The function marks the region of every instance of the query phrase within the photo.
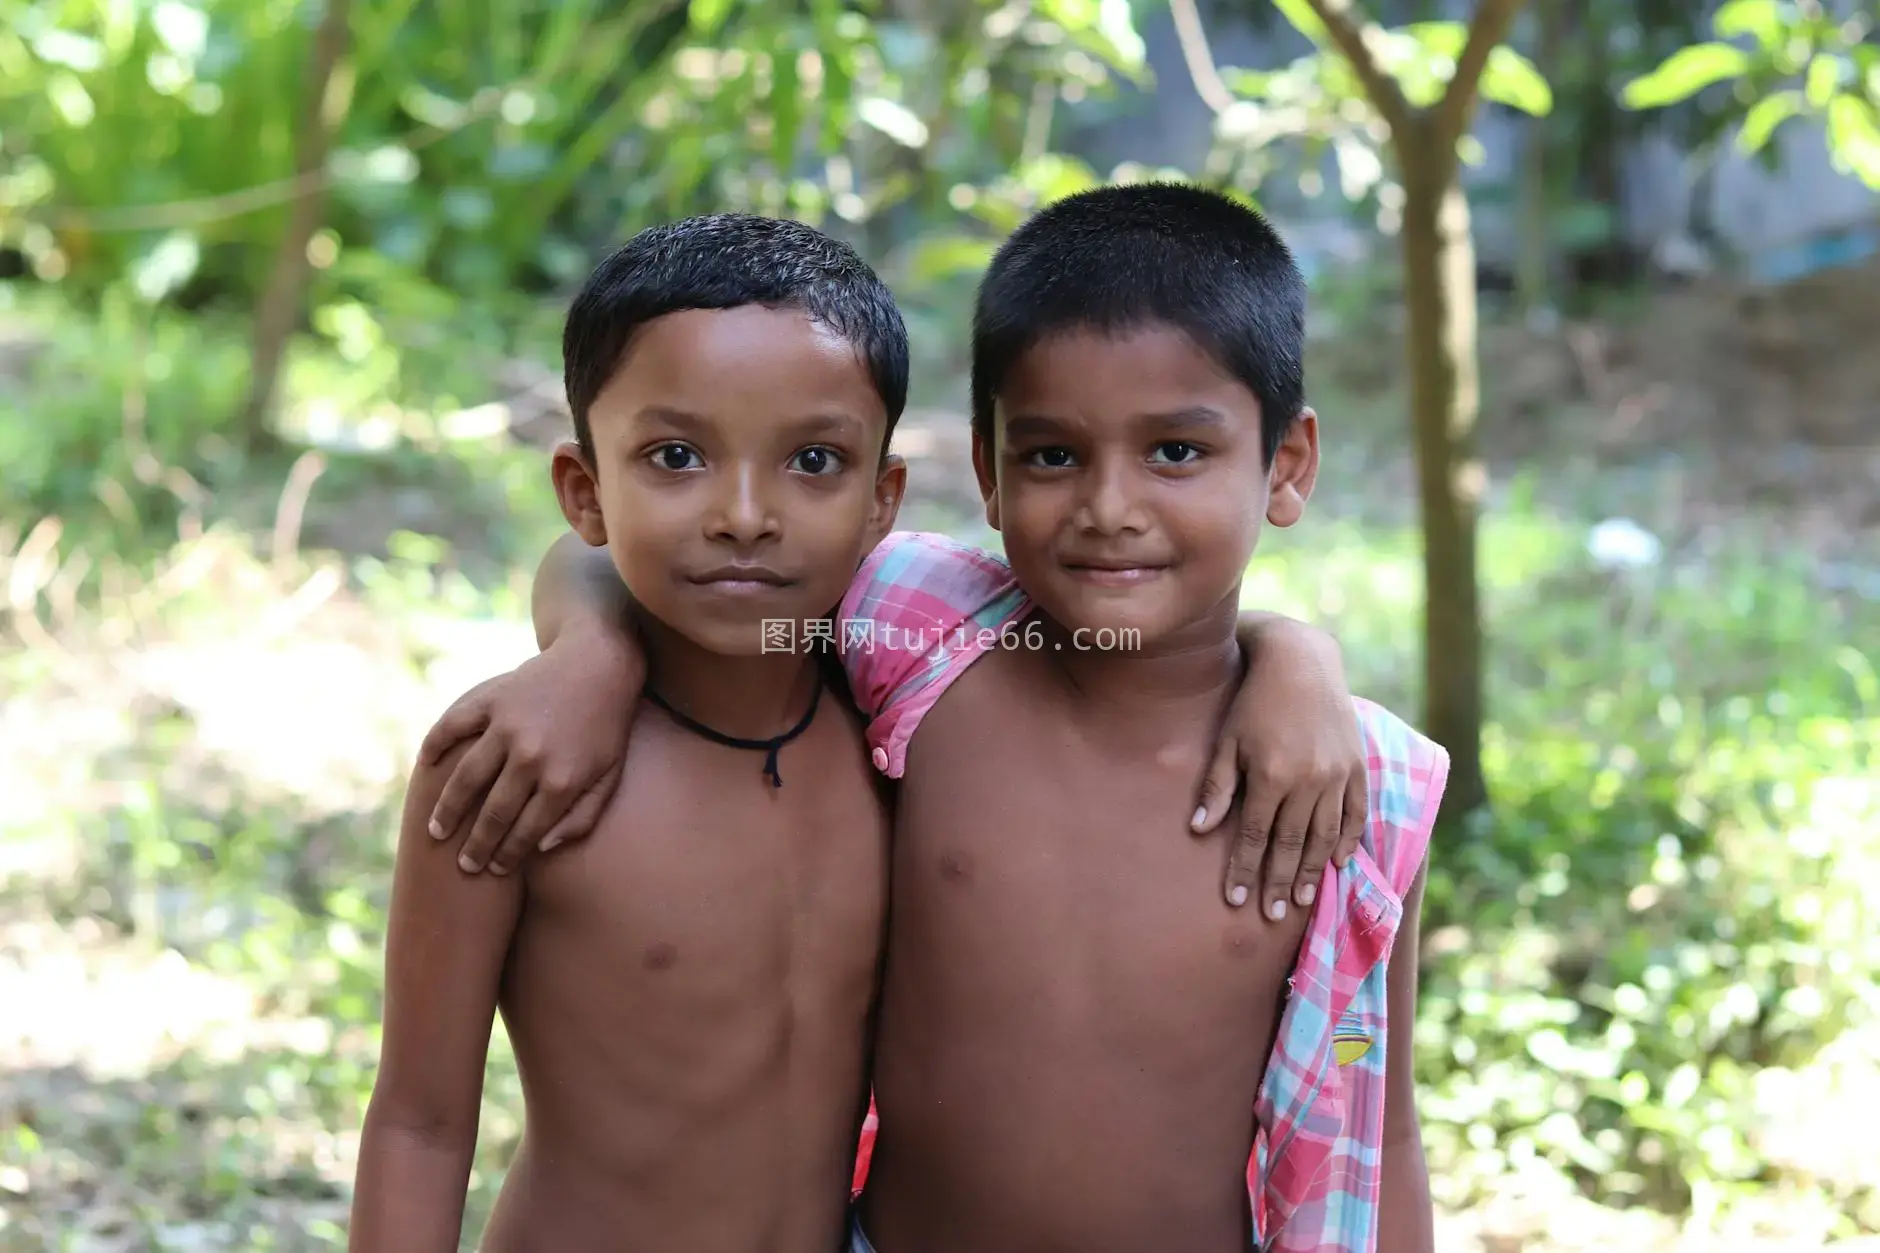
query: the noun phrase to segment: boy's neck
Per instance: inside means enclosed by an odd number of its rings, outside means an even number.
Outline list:
[[[1242,672],[1242,657],[1237,638],[1238,587],[1233,594],[1198,619],[1156,641],[1125,647],[1127,640],[1114,641],[1105,649],[1092,643],[1092,632],[1085,631],[1079,648],[1073,632],[1043,615],[1046,653],[1082,698],[1105,703],[1137,704],[1174,702],[1219,696],[1237,688]]]
[[[738,657],[709,651],[648,616],[642,616],[639,623],[648,658],[648,689],[685,716],[725,736],[759,741],[784,734],[802,720],[820,678],[817,658],[796,650]]]

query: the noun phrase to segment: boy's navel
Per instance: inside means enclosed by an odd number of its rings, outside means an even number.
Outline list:
[[[675,965],[679,955],[677,947],[669,942],[659,941],[648,946],[643,953],[642,963],[645,968],[652,971],[662,971],[670,969]]]

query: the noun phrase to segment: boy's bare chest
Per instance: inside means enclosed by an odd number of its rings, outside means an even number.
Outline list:
[[[1163,1006],[1198,1029],[1213,1014],[1225,1031],[1238,1032],[1270,1014],[1270,995],[1292,964],[1303,918],[1278,927],[1223,901],[1228,829],[1200,838],[1188,829],[1215,732],[1205,717],[1159,732],[1149,723],[1117,732],[1078,723],[1044,700],[1015,698],[988,666],[990,682],[970,687],[971,671],[935,708],[914,738],[901,797],[894,859],[895,945],[918,934],[922,950],[935,955],[927,976],[959,998],[985,1000],[988,1012],[1029,1004],[1031,1018],[1059,1018],[1066,1032],[1133,1019],[1114,1012],[1120,1004],[1148,1014]]]
[[[542,857],[531,870],[525,928],[644,974],[745,985],[752,977],[782,977],[803,964],[872,960],[885,908],[888,813],[851,730],[831,718],[781,750],[779,788],[763,777],[763,753],[714,745],[665,723],[636,727],[621,786],[593,833],[581,843]]]

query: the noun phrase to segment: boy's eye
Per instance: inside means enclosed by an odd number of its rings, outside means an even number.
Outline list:
[[[1170,441],[1158,445],[1151,457],[1151,463],[1173,465],[1188,464],[1200,457],[1202,451],[1194,445],[1179,441]]]
[[[824,476],[835,472],[841,468],[841,455],[829,448],[818,446],[800,450],[791,460],[791,468],[800,473],[812,476]]]
[[[1067,468],[1073,464],[1074,457],[1070,449],[1059,447],[1049,447],[1035,450],[1027,454],[1025,459],[1028,463],[1045,468]]]
[[[670,471],[684,471],[702,466],[702,459],[695,450],[683,444],[677,443],[662,444],[652,452],[649,459],[656,467]]]

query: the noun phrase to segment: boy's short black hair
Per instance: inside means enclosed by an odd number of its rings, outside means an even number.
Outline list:
[[[798,309],[849,340],[859,351],[888,415],[883,452],[907,401],[910,350],[904,321],[886,285],[850,246],[800,222],[730,213],[695,217],[644,229],[600,263],[572,302],[563,333],[564,381],[579,446],[591,462],[594,452],[588,415],[593,402],[615,372],[631,338],[641,326],[664,315],[689,310],[723,310],[749,305]]]
[[[996,253],[979,289],[974,318],[972,352],[972,418],[976,433],[991,444],[994,404],[1009,372],[1023,353],[1051,334],[1075,328],[1117,333],[1160,322],[1183,332],[1256,396],[1261,407],[1263,455],[1269,464],[1304,403],[1305,284],[1288,248],[1262,214],[1228,197],[1194,185],[1161,182],[1102,187],[1070,196],[1045,208],[1019,228]]]

